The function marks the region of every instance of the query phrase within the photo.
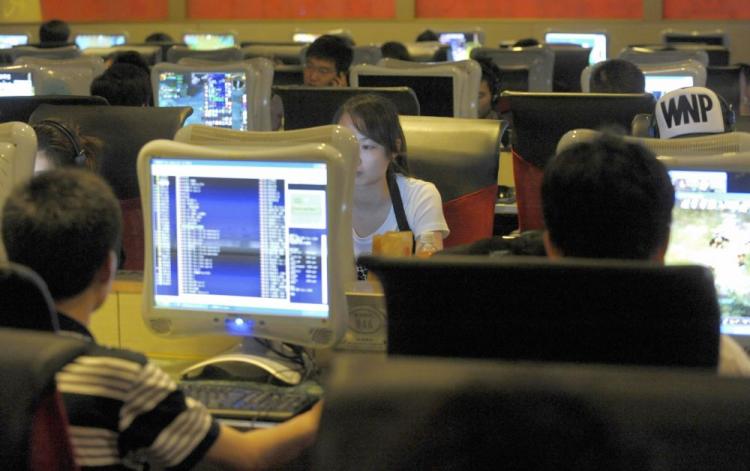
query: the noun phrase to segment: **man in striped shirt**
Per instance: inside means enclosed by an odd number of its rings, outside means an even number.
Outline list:
[[[165,373],[140,354],[96,345],[90,352],[67,365],[56,377],[67,410],[73,447],[78,465],[85,470],[139,469],[151,465],[172,469],[187,469],[204,459],[214,464],[235,469],[261,469],[289,461],[313,442],[320,416],[321,406],[273,428],[245,433],[218,424],[207,412],[203,405],[185,396]],[[75,169],[60,169],[42,173],[12,192],[5,205],[2,218],[2,236],[10,260],[33,268],[46,282],[59,313],[61,330],[94,341],[88,327],[91,315],[103,303],[110,291],[117,264],[116,251],[121,230],[121,218],[119,205],[108,185],[93,173]]]

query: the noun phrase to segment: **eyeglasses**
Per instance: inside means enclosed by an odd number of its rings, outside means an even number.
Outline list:
[[[318,74],[323,75],[327,75],[335,73],[335,71],[333,68],[324,66],[316,66],[309,64],[305,64],[305,69]]]

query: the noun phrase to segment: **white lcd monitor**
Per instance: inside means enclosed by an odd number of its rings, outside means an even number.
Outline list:
[[[35,95],[35,91],[32,72],[26,69],[12,71],[8,70],[0,70],[0,96],[4,97],[19,96],[31,96]]]
[[[188,117],[185,124],[202,124],[210,126],[245,130],[249,129],[249,118],[252,114],[250,108],[249,92],[253,87],[247,85],[253,74],[251,67],[231,66],[189,66],[161,63],[152,68],[152,85],[155,92],[155,105],[159,107],[182,106],[190,106],[193,110],[192,115]]]
[[[481,34],[477,31],[472,32],[439,32],[438,41],[442,44],[449,46],[448,53],[448,61],[456,61],[469,60],[472,49],[482,46]]]
[[[339,223],[350,205],[344,203],[345,186],[335,183],[346,179],[346,165],[339,151],[326,143],[237,149],[200,147],[168,141],[151,141],[139,153],[138,169],[145,225],[144,319],[156,332],[166,335],[213,333],[278,340],[304,346],[331,347],[342,336],[346,325],[345,278],[354,269],[352,255],[337,251],[342,235],[351,238],[350,231],[341,231]]]
[[[559,44],[576,44],[586,48],[590,48],[591,52],[589,58],[589,63],[592,64],[606,60],[608,57],[608,39],[607,34],[603,32],[580,33],[558,32],[550,31],[545,34],[544,42],[548,43]]]
[[[74,40],[75,44],[82,50],[90,48],[107,48],[126,44],[127,38],[126,34],[122,33],[116,34],[94,33],[91,34],[88,33],[84,34],[77,34]]]
[[[236,41],[234,33],[185,33],[183,36],[183,41],[190,49],[201,50],[209,50],[229,48],[235,46]]]
[[[16,46],[24,45],[28,44],[29,40],[29,36],[26,34],[0,34],[0,49],[7,49]]]
[[[296,43],[309,44],[315,41],[321,34],[299,32],[293,33],[292,40]]]
[[[667,264],[688,263],[705,265],[711,268],[715,281],[721,313],[721,332],[734,336],[745,346],[750,346],[750,167],[747,153],[728,153],[721,156],[690,156],[662,159],[668,166],[676,194],[669,247],[666,257]]]
[[[645,91],[652,94],[657,100],[663,95],[679,88],[690,87],[694,86],[694,77],[689,75],[651,75],[645,74]]]

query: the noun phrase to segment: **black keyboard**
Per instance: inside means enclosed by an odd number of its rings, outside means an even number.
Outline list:
[[[254,420],[280,422],[288,419],[308,409],[319,400],[318,396],[308,393],[301,387],[291,387],[249,382],[214,380],[186,380],[179,383],[179,388],[188,396],[203,403],[215,417],[220,418]]]

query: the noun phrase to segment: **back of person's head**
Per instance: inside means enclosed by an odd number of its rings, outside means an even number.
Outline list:
[[[645,78],[643,72],[634,64],[628,61],[620,59],[611,59],[602,62],[593,67],[590,78],[590,91],[593,93],[644,93],[645,89]]]
[[[334,124],[338,124],[344,115],[349,115],[355,127],[361,134],[383,146],[388,154],[396,156],[391,162],[392,170],[401,173],[408,173],[408,166],[406,156],[406,141],[400,122],[396,106],[388,99],[376,94],[360,94],[349,99],[338,109],[334,117]]]
[[[62,168],[41,173],[12,191],[5,204],[2,215],[2,236],[10,261],[26,265],[38,273],[47,284],[53,299],[62,300],[78,295],[90,285],[95,275],[118,245],[121,231],[121,217],[119,205],[110,187],[95,173],[76,169]]]
[[[523,38],[518,40],[514,43],[512,47],[531,47],[538,46],[541,44],[540,43],[537,39],[529,37],[530,38]]]
[[[43,120],[33,125],[37,138],[37,150],[35,166],[35,171],[39,171],[62,167],[80,167],[95,171],[99,168],[97,156],[103,147],[100,140],[92,136],[82,135],[78,126],[55,120]]]
[[[146,37],[145,40],[146,43],[169,43],[174,42],[173,38],[169,34],[162,32],[154,32]]]
[[[331,35],[322,35],[315,40],[307,49],[305,55],[306,59],[311,58],[322,59],[332,61],[335,65],[337,73],[347,73],[353,60],[353,52],[351,47],[347,45],[345,41],[340,37]]]
[[[712,90],[704,87],[686,87],[671,91],[661,96],[656,103],[654,114],[655,118],[656,134],[661,138],[667,138],[687,137],[728,132],[733,131],[735,126],[735,115],[730,104],[719,95]]]
[[[49,21],[48,21],[41,24],[39,30],[39,41],[41,45],[47,44],[64,45],[69,41],[70,31],[69,25],[65,22],[61,20],[54,19]]]
[[[137,51],[118,51],[108,57],[108,61],[110,62],[110,66],[116,64],[129,64],[138,67],[146,73],[150,75],[150,67],[144,58]]]
[[[437,41],[440,39],[439,38],[438,34],[433,31],[429,29],[427,29],[419,34],[416,38],[416,42],[428,42]]]
[[[543,213],[549,240],[563,256],[624,259],[652,259],[665,249],[668,242],[674,198],[674,190],[666,168],[655,157],[653,153],[640,145],[628,143],[614,136],[606,135],[593,143],[582,143],[566,149],[551,160],[545,169],[542,187]]]
[[[501,72],[499,68],[492,59],[486,56],[479,56],[473,59],[479,63],[482,72],[481,81],[486,83],[492,96],[496,97],[500,94],[501,78]]]
[[[139,67],[128,63],[118,63],[112,65],[100,76],[93,80],[91,87],[91,95],[101,96],[107,99],[110,105],[131,106],[145,106],[150,103],[152,95],[149,75]]]
[[[383,58],[389,58],[407,61],[411,61],[412,59],[406,47],[403,43],[394,41],[390,41],[385,43],[381,47],[381,53]]]

